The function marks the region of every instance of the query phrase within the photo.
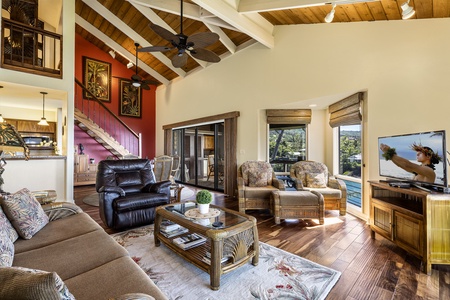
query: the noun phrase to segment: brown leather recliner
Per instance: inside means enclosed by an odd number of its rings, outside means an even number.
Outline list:
[[[108,227],[116,230],[146,225],[153,223],[155,215],[155,207],[170,203],[170,181],[166,181],[156,182],[150,160],[146,159],[133,159],[131,160],[104,160],[99,162],[96,180],[96,189],[99,194],[99,204],[100,216],[102,220]]]

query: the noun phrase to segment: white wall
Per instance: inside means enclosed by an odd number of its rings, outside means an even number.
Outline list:
[[[266,127],[262,126],[262,110],[270,108],[306,108],[312,99],[323,99],[335,95],[349,95],[357,91],[367,91],[368,102],[365,124],[365,148],[364,158],[366,179],[378,179],[378,159],[377,140],[379,136],[421,131],[445,129],[450,133],[450,124],[447,120],[450,107],[448,83],[450,76],[450,19],[441,19],[323,24],[288,26],[277,26],[275,30],[275,49],[269,49],[256,45],[217,64],[177,82],[166,88],[157,88],[157,154],[163,154],[163,125],[236,110],[241,112],[238,125],[237,149],[246,153],[238,155],[238,163],[251,159],[266,159]],[[310,127],[309,140],[311,149],[323,149],[323,159],[331,168],[331,130],[326,122],[313,122]],[[367,214],[368,188],[365,188],[364,209]],[[313,112],[313,120],[319,115],[323,120],[323,112]]]

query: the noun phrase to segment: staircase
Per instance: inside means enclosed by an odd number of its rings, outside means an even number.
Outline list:
[[[119,159],[127,159],[140,157],[141,149],[141,135],[136,133],[111,111],[99,100],[86,89],[82,83],[75,79],[76,85],[74,119],[76,125]],[[91,95],[91,99],[84,99],[83,95],[83,91]]]
[[[74,121],[76,125],[94,139],[100,144],[120,159],[138,157],[134,155],[113,138],[112,136],[101,128],[78,109],[75,109],[74,114]]]

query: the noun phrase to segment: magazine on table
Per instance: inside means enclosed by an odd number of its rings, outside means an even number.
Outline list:
[[[211,259],[210,255],[211,256],[209,252],[208,251],[205,256],[201,259],[208,264],[211,264]],[[225,261],[228,261],[229,258],[225,256],[223,258],[222,256],[221,263],[227,262]],[[207,254],[209,253],[209,257]]]
[[[176,223],[169,220],[163,220],[160,225],[160,230],[163,232],[170,232],[177,229],[181,227],[180,225]]]
[[[166,231],[160,230],[161,234],[168,238],[169,238],[180,235],[189,231],[188,229],[181,226],[180,225],[177,229],[170,231]]]
[[[190,234],[175,238],[172,241],[174,244],[183,249],[186,250],[190,248],[198,246],[205,243],[206,242],[206,238],[197,233],[193,233],[191,234]]]

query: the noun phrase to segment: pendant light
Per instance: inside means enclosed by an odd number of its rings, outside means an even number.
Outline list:
[[[409,0],[401,5],[402,13],[402,19],[405,20],[410,18],[415,15],[415,11],[413,7],[409,6],[410,0]]]
[[[3,116],[2,118],[2,114],[0,114],[0,123],[1,123],[5,122]],[[4,86],[0,86],[0,89],[4,88],[2,87]]]
[[[43,115],[41,119],[38,124],[38,125],[45,126],[49,126],[45,117],[45,95],[49,93],[45,92],[40,92],[43,96]]]

